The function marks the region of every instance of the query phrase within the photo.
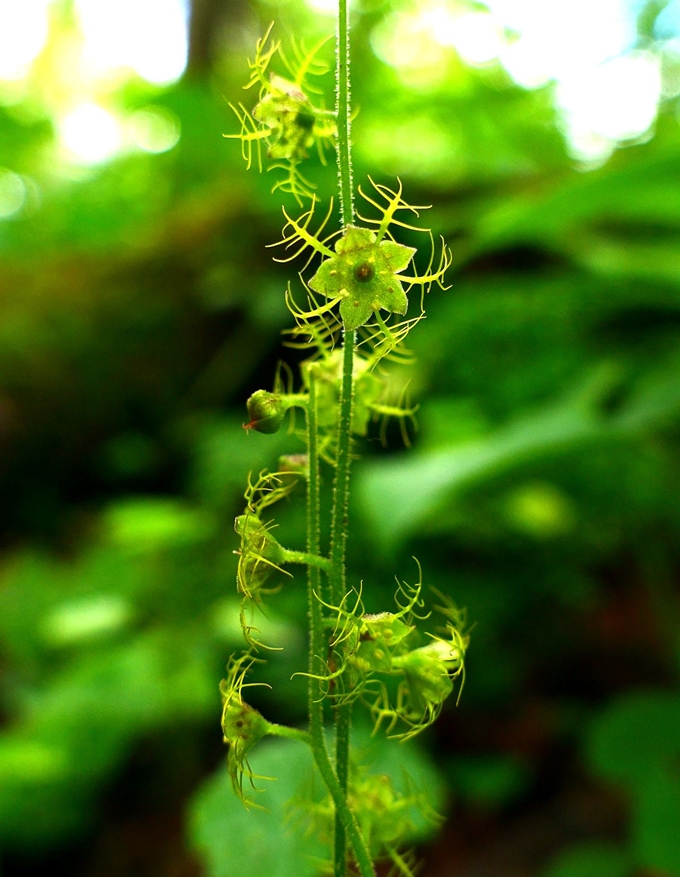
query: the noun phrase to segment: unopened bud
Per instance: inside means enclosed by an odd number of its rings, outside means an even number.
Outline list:
[[[245,755],[249,749],[263,738],[268,732],[269,724],[258,711],[239,699],[233,698],[224,704],[222,718],[222,726],[224,742],[236,747],[239,755]]]
[[[264,390],[258,390],[250,396],[247,402],[247,409],[250,421],[243,427],[248,430],[253,429],[261,433],[270,434],[276,433],[282,425],[288,407],[280,395]]]

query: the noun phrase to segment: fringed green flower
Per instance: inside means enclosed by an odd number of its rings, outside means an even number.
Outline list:
[[[329,299],[340,299],[340,313],[346,330],[354,330],[367,323],[373,314],[382,310],[403,315],[407,312],[408,302],[401,280],[397,275],[408,267],[415,253],[416,249],[388,240],[379,240],[377,235],[369,229],[349,225],[335,244],[335,255],[325,260],[309,282],[310,288]]]
[[[300,204],[304,198],[311,198],[313,186],[299,171],[299,164],[307,158],[309,149],[316,144],[320,160],[325,161],[324,150],[332,145],[336,129],[335,114],[313,105],[308,94],[316,90],[309,82],[309,77],[323,75],[330,67],[316,56],[328,40],[321,40],[309,51],[292,41],[292,57],[286,57],[278,40],[270,43],[271,25],[264,37],[257,42],[254,60],[249,62],[251,74],[245,89],[257,87],[259,99],[251,113],[242,103],[230,105],[242,127],[238,134],[229,134],[224,137],[241,140],[243,156],[249,169],[255,156],[259,170],[263,169],[261,144],[266,144],[268,158],[272,160],[269,169],[283,169],[287,176],[275,184],[274,189],[278,188],[293,195]],[[277,55],[291,78],[269,71],[269,65]]]
[[[412,586],[404,582],[398,582],[399,587],[395,600],[400,611],[365,614],[361,593],[353,590],[348,593],[340,606],[336,607],[321,602],[332,613],[326,623],[334,626],[330,641],[332,653],[329,663],[329,673],[321,678],[325,681],[338,680],[335,696],[339,702],[350,702],[363,695],[367,684],[374,673],[392,673],[392,659],[395,654],[402,654],[406,649],[409,636],[416,631],[414,620],[428,617],[418,615],[416,611],[424,607],[420,596],[422,585],[420,581]],[[351,609],[345,608],[353,594],[356,598]]]
[[[444,702],[453,690],[456,677],[464,678],[464,659],[468,641],[454,626],[447,625],[448,638],[434,636],[431,642],[424,646],[413,650],[393,659],[393,672],[404,675],[398,686],[396,707],[379,706],[374,711],[374,718],[378,721],[385,716],[391,716],[393,726],[398,718],[407,725],[408,730],[398,735],[402,739],[407,739],[419,733],[435,721],[441,711]]]
[[[401,182],[395,192],[370,180],[376,192],[385,203],[379,203],[359,189],[360,195],[379,213],[379,218],[358,215],[366,226],[346,225],[335,241],[334,250],[328,245],[337,235],[321,236],[331,214],[330,208],[314,235],[309,231],[316,202],[296,221],[283,209],[286,220],[281,241],[276,243],[292,252],[278,261],[291,261],[309,250],[307,265],[314,253],[320,254],[323,260],[311,280],[306,284],[310,306],[307,311],[297,306],[289,293],[288,304],[299,326],[330,313],[339,305],[340,318],[345,330],[352,331],[368,324],[377,328],[383,340],[377,346],[384,348],[381,356],[388,355],[400,346],[405,336],[419,318],[403,321],[389,328],[379,313],[405,315],[408,308],[407,292],[414,284],[421,288],[421,313],[423,296],[435,283],[444,289],[444,276],[451,263],[451,253],[444,243],[436,266],[433,241],[428,267],[423,274],[414,273],[400,276],[410,265],[416,252],[414,248],[396,242],[390,229],[395,226],[417,232],[425,231],[394,217],[399,211],[407,211],[417,215],[420,208],[409,204],[401,197]],[[327,301],[320,305],[313,293],[321,294]]]
[[[220,684],[223,705],[221,722],[224,742],[229,746],[227,758],[227,768],[235,791],[244,804],[249,805],[253,803],[244,795],[244,777],[255,788],[254,779],[266,779],[253,774],[248,760],[248,756],[253,747],[270,732],[271,726],[258,711],[243,701],[242,690],[245,686],[245,678],[255,659],[248,652],[237,658],[232,657],[227,668],[227,677]]]
[[[403,791],[398,790],[388,775],[371,773],[365,766],[353,764],[351,768],[348,790],[348,801],[374,861],[384,863],[389,877],[414,877],[417,870],[417,861],[413,850],[400,851],[405,839],[414,837],[419,833],[414,818],[415,814],[433,824],[441,823],[442,819],[429,804],[427,792],[413,788],[408,776],[404,776],[405,787]],[[329,795],[318,801],[313,794],[297,799],[296,803],[307,824],[324,839],[332,840],[333,835],[334,807]]]
[[[421,598],[422,582],[420,578],[414,586],[401,582],[397,596],[398,612],[364,613],[361,592],[350,592],[339,607],[323,604],[332,614],[327,623],[333,623],[328,674],[319,678],[328,683],[338,703],[348,703],[360,698],[368,705],[376,727],[385,726],[387,733],[400,739],[409,739],[430,726],[438,716],[447,697],[453,692],[456,680],[460,679],[461,691],[465,675],[465,654],[470,637],[463,633],[466,622],[464,610],[460,610],[450,599],[433,589],[444,605],[434,606],[435,611],[444,616],[447,622],[435,632],[424,634],[431,640],[424,645],[415,620],[425,621],[431,614],[417,615],[423,604]],[[346,605],[352,593],[356,596],[352,609]],[[405,728],[392,735],[400,724]],[[407,601],[400,603],[399,594]]]
[[[330,561],[324,557],[286,548],[279,543],[272,533],[276,525],[271,521],[265,522],[261,516],[267,508],[290,494],[295,488],[304,468],[295,473],[286,462],[286,470],[273,473],[263,470],[254,482],[249,481],[245,496],[247,504],[245,513],[235,518],[235,530],[240,538],[240,547],[235,552],[239,558],[237,568],[237,587],[241,597],[241,624],[245,639],[252,649],[269,648],[252,635],[258,629],[247,621],[247,609],[254,610],[261,607],[263,597],[279,590],[280,583],[270,586],[269,579],[275,573],[292,576],[283,566],[290,564],[300,564],[328,570]]]
[[[239,592],[249,598],[258,601],[264,584],[274,570],[282,571],[281,567],[286,561],[286,551],[271,534],[272,524],[263,523],[256,514],[249,512],[236,517],[234,527],[241,540],[241,546],[238,551],[239,557],[237,572],[237,581]]]
[[[270,79],[269,90],[255,107],[252,114],[255,119],[270,129],[268,154],[271,159],[285,159],[298,161],[307,157],[307,151],[313,145],[318,134],[317,112],[299,86],[273,73]]]

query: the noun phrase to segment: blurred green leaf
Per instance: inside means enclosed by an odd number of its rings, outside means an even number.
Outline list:
[[[153,551],[203,542],[213,535],[216,529],[214,520],[206,510],[189,507],[187,503],[171,498],[142,497],[129,498],[109,506],[103,517],[104,532],[112,544],[140,551]]]
[[[598,774],[621,784],[628,790],[632,800],[632,835],[631,844],[637,862],[641,867],[657,869],[674,877],[680,873],[680,696],[675,692],[650,692],[645,691],[619,697],[595,719],[588,735],[586,754]]]
[[[516,759],[502,756],[468,756],[464,759],[456,759],[452,762],[451,769],[453,781],[452,785],[456,794],[475,804],[485,806],[500,806],[517,798],[525,788],[528,778],[526,766]]]
[[[209,877],[262,877],[310,877],[321,873],[321,860],[328,854],[316,837],[305,833],[304,827],[309,821],[303,804],[312,787],[319,787],[321,781],[314,774],[311,752],[307,746],[293,741],[276,740],[263,742],[255,749],[251,760],[254,773],[268,779],[256,780],[256,785],[264,791],[255,796],[255,802],[267,810],[246,810],[235,794],[225,768],[220,769],[197,793],[191,806],[189,823],[192,842],[204,861]],[[427,790],[428,803],[435,809],[441,808],[443,801],[443,783],[434,768],[417,746],[402,747],[398,743],[380,738],[369,738],[368,732],[359,728],[357,733],[358,763],[367,765],[373,773],[389,775],[398,791]],[[432,834],[433,826],[413,805],[411,809],[415,828],[406,843],[422,840]],[[299,801],[300,812],[296,815],[297,806],[290,801]]]
[[[132,742],[139,735],[195,721],[197,717],[219,713],[219,699],[211,653],[188,638],[168,632],[139,637],[128,644],[97,654],[87,654],[43,685],[22,693],[22,716],[13,728],[0,733],[0,764],[5,770],[0,779],[0,842],[6,847],[41,845],[65,840],[84,829],[97,814],[94,806],[101,784],[129,752]]]
[[[544,877],[631,877],[631,861],[628,852],[624,849],[608,844],[593,842],[589,842],[567,850],[559,855],[544,872]]]
[[[44,618],[41,626],[43,637],[48,644],[60,646],[96,639],[119,630],[127,625],[132,615],[132,609],[128,602],[118,595],[108,595],[102,594],[62,603]]]
[[[207,505],[221,509],[226,502],[232,503],[235,494],[240,497],[243,493],[249,473],[256,473],[266,466],[272,466],[279,455],[291,450],[291,436],[283,429],[274,435],[264,436],[242,429],[246,418],[245,405],[243,411],[227,418],[212,418],[194,425],[192,486],[195,493]]]
[[[680,873],[680,747],[677,747],[672,761],[666,763],[666,770],[652,769],[638,788],[634,800],[632,827],[632,847],[637,862],[644,867],[677,877]]]
[[[659,420],[676,417],[680,409],[680,374],[673,376],[672,383],[665,376],[661,378],[662,392],[654,385],[639,394],[625,407],[614,415],[605,415],[601,409],[616,377],[610,369],[604,368],[567,397],[532,414],[522,416],[484,439],[428,453],[411,453],[407,459],[394,459],[372,463],[364,467],[357,479],[357,491],[365,519],[383,547],[392,546],[437,511],[444,499],[470,486],[526,462],[557,454],[589,443],[628,437],[655,426]]]
[[[0,788],[8,782],[44,782],[62,778],[68,770],[66,754],[63,749],[55,746],[17,737],[6,736],[0,739]]]
[[[289,801],[298,792],[300,785],[312,771],[312,758],[308,747],[294,741],[277,741],[261,743],[251,759],[254,773],[275,781],[255,780],[258,787],[266,787],[266,792],[256,797],[256,801],[267,810],[246,809],[234,792],[226,768],[221,769],[203,787],[194,799],[190,813],[190,833],[193,844],[200,853],[209,877],[259,877],[265,873],[269,877],[312,877],[320,872],[312,857],[322,856],[323,850],[314,837],[306,837],[292,822],[289,812]]]
[[[648,777],[662,767],[668,771],[673,769],[674,760],[680,757],[680,695],[671,691],[641,691],[621,696],[613,701],[592,723],[587,739],[586,749],[588,760],[599,774],[610,780],[625,782],[634,787],[647,781]]]
[[[514,198],[505,198],[499,206],[484,213],[475,227],[470,248],[459,251],[461,262],[492,250],[506,249],[523,244],[539,245],[551,252],[564,254],[578,264],[599,275],[652,279],[677,285],[680,281],[680,244],[675,230],[680,219],[680,180],[677,143],[668,148],[651,149],[634,161],[630,155],[589,174],[569,177],[546,194],[531,191]]]

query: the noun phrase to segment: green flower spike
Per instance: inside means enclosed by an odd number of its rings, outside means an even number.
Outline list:
[[[405,314],[408,307],[407,297],[398,274],[407,268],[415,253],[416,249],[388,240],[379,240],[377,235],[369,229],[349,225],[342,236],[335,243],[335,254],[323,262],[309,283],[310,288],[330,299],[340,299],[340,313],[346,331],[354,330],[367,323],[373,313],[385,310],[390,313]]]

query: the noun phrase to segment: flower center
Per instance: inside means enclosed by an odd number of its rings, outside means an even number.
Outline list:
[[[362,282],[368,282],[375,276],[375,270],[372,264],[365,262],[355,268],[354,275],[357,281]]]

